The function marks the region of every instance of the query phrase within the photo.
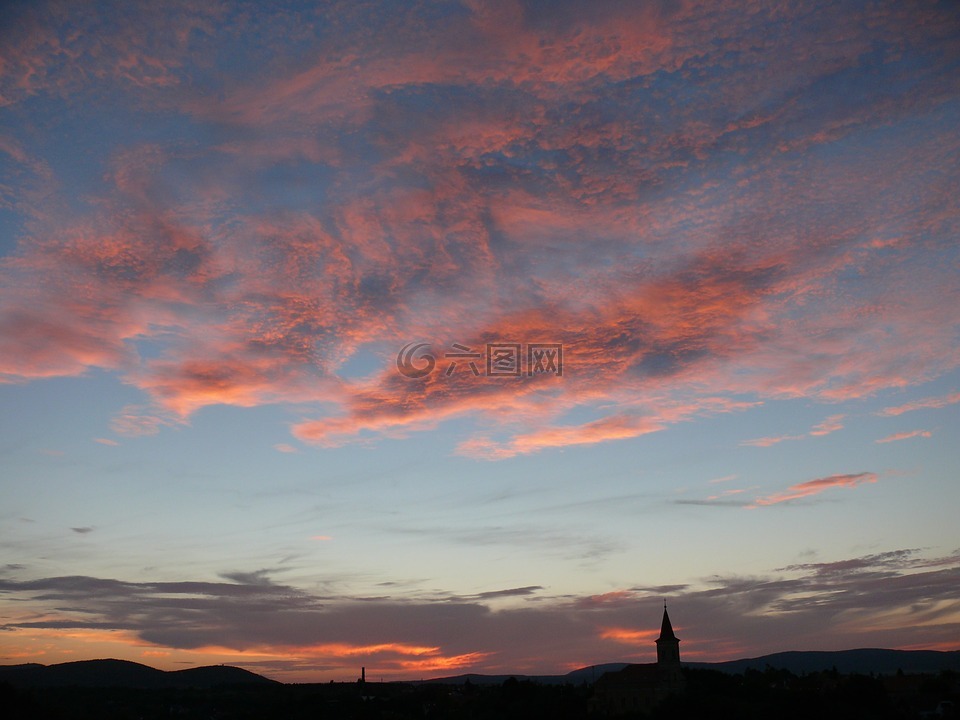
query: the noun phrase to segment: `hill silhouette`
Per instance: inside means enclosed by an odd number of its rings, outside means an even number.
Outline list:
[[[893,674],[901,670],[905,673],[937,673],[947,670],[960,672],[960,651],[913,651],[882,649],[856,649],[843,651],[788,651],[750,658],[715,663],[703,662],[682,662],[683,667],[720,671],[727,674],[740,674],[748,670],[764,670],[768,668],[788,671],[797,675],[835,669],[840,673],[877,674],[882,675]],[[423,681],[429,683],[459,684],[468,680],[475,685],[500,684],[511,677],[523,680],[532,680],[542,684],[591,684],[606,672],[617,672],[630,663],[615,662],[581,668],[562,675],[491,675],[467,674]]]
[[[880,674],[893,674],[901,670],[905,673],[938,673],[945,670],[960,671],[960,651],[937,651],[923,650],[913,651],[869,648],[840,651],[792,651],[776,653],[759,657],[718,663],[684,663],[687,667],[718,670],[728,673],[742,673],[748,670],[764,670],[769,667],[800,674],[836,669],[839,673]]]
[[[167,688],[190,688],[205,689],[225,686],[248,685],[277,685],[281,683],[235,666],[206,666],[174,671],[164,671],[135,662],[113,659],[100,659],[48,665],[36,664],[0,665],[0,682],[27,688],[63,687],[160,689]],[[881,649],[856,649],[844,651],[792,651],[717,663],[683,662],[685,667],[720,671],[729,674],[740,674],[750,670],[777,669],[802,674],[833,670],[843,673],[876,674],[893,674],[901,670],[905,673],[938,673],[945,670],[960,671],[960,651],[912,651]],[[580,668],[564,675],[468,674],[424,680],[414,684],[462,684],[468,681],[475,685],[499,685],[511,678],[553,685],[592,683],[605,673],[622,669],[629,663],[619,662]]]
[[[167,672],[135,662],[113,659],[99,659],[56,664],[47,666],[35,663],[0,667],[0,681],[14,686],[39,688],[46,687],[125,688],[158,689],[165,688],[194,688],[203,689],[227,685],[278,684],[274,681],[241,668],[229,666],[208,666]]]

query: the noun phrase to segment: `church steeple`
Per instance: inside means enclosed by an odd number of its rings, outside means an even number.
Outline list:
[[[660,637],[656,640],[657,652],[657,661],[658,665],[665,669],[669,668],[679,670],[680,665],[679,646],[680,641],[674,633],[670,619],[667,611],[666,602],[664,602],[664,609],[661,627]]]
[[[675,635],[672,626],[667,610],[666,602],[664,602],[664,609],[661,627],[660,637],[659,637],[658,642],[661,640],[678,640]]]

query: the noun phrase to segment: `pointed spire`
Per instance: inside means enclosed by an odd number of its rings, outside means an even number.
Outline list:
[[[676,640],[676,639],[669,616],[667,612],[666,601],[664,601],[664,611],[662,620],[660,637],[657,640]]]

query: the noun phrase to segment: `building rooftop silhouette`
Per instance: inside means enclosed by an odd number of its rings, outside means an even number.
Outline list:
[[[656,641],[657,653],[657,663],[631,664],[618,671],[606,673],[597,680],[594,689],[595,693],[592,703],[592,710],[598,714],[615,715],[649,710],[671,694],[682,692],[685,686],[685,680],[681,670],[679,647],[680,639],[675,635],[665,602],[659,637]]]

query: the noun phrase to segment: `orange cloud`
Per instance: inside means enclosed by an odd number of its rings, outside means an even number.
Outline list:
[[[659,635],[659,630],[641,630],[621,628],[604,628],[599,636],[603,639],[608,639],[627,644],[649,646]]]
[[[834,475],[805,482],[794,485],[784,492],[771,495],[754,500],[754,505],[749,507],[773,505],[815,495],[835,487],[853,488],[865,483],[875,483],[878,478],[877,474],[870,472],[863,472],[854,474]]]
[[[649,419],[626,416],[613,416],[578,426],[544,428],[535,432],[515,435],[509,442],[501,444],[477,438],[462,442],[457,449],[458,453],[465,456],[486,459],[501,459],[536,452],[546,448],[591,444],[636,437],[661,430],[665,426]]]
[[[100,329],[87,326],[68,315],[59,321],[35,311],[19,310],[12,308],[0,318],[0,381],[9,382],[22,379],[34,379],[82,374],[91,367],[114,369],[122,366],[130,356],[118,337],[104,337]]]
[[[928,438],[932,436],[931,431],[921,430],[916,430],[912,431],[907,431],[896,433],[875,441],[877,443],[886,443],[917,437],[923,437]]]
[[[147,648],[143,653],[161,653],[163,649],[152,643],[145,641],[132,631],[112,629],[58,628],[54,629],[29,627],[12,629],[8,632],[0,633],[0,658],[10,660],[28,657],[47,663],[67,662],[78,658],[103,657],[122,657],[138,648]]]
[[[385,643],[369,645],[352,645],[344,643],[330,643],[326,644],[303,646],[298,646],[297,652],[303,654],[336,657],[353,657],[363,655],[392,654],[409,656],[437,655],[441,648],[435,647],[409,645],[400,643]]]
[[[502,382],[502,378],[473,377],[465,366],[454,378],[444,375],[440,369],[418,384],[399,377],[391,367],[367,385],[349,388],[346,415],[298,423],[292,430],[300,440],[321,444],[340,444],[365,431],[385,434],[430,428],[456,415],[481,412],[488,417],[513,417],[518,428],[529,419],[551,419],[576,405],[633,394],[632,405],[646,394],[657,396],[652,413],[620,412],[580,426],[549,425],[533,432],[515,431],[509,441],[495,441],[481,435],[463,442],[457,452],[477,457],[500,458],[550,448],[637,437],[700,413],[733,410],[757,404],[707,397],[685,404],[663,399],[665,384],[678,383],[694,371],[699,358],[725,347],[738,333],[739,317],[758,301],[742,287],[749,282],[744,274],[727,273],[726,260],[709,255],[694,258],[682,273],[640,285],[602,308],[557,306],[548,310],[532,309],[499,315],[499,321],[481,330],[480,341],[463,338],[463,345],[483,349],[485,339],[548,339],[563,343],[566,372],[564,378],[522,377],[515,382]],[[640,339],[628,341],[628,352],[617,349],[626,336]],[[768,271],[764,266],[755,271],[762,275]]]
[[[316,31],[307,54],[290,51],[260,63],[262,46],[249,43],[250,71],[231,74],[198,49],[246,37],[247,25],[219,8],[171,14],[136,2],[116,20],[80,12],[67,33],[55,15],[25,10],[5,46],[0,105],[44,94],[97,98],[109,86],[137,92],[129,102],[218,131],[216,146],[147,143],[111,153],[103,186],[92,190],[85,215],[73,215],[61,197],[45,204],[0,187],[0,201],[37,220],[0,267],[0,381],[11,382],[109,369],[146,395],[141,412],[121,412],[114,425],[122,435],[151,434],[210,405],[310,404],[308,419],[293,424],[293,435],[320,446],[408,433],[469,415],[480,427],[455,450],[474,457],[503,458],[554,448],[633,438],[709,411],[714,397],[846,399],[915,384],[956,367],[951,318],[937,299],[955,294],[955,278],[939,266],[923,274],[932,291],[918,294],[906,268],[924,267],[930,256],[918,240],[952,219],[952,197],[929,169],[943,166],[949,133],[926,132],[874,161],[867,153],[854,164],[810,160],[829,197],[814,188],[797,195],[793,159],[803,149],[841,141],[874,122],[897,122],[906,107],[927,111],[952,88],[932,67],[925,82],[854,108],[835,102],[808,127],[783,128],[794,113],[766,100],[772,87],[819,108],[800,79],[857,68],[850,59],[873,49],[878,28],[911,42],[944,43],[943,23],[891,8],[839,12],[820,53],[793,39],[761,63],[733,68],[731,56],[758,57],[748,37],[765,30],[763,14],[697,13],[690,7],[615,3],[592,9],[586,19],[560,5],[548,14],[531,4],[470,2],[429,26],[397,14],[351,25],[349,12],[335,26],[284,12],[253,14],[258,32],[274,40]],[[418,337],[477,343],[498,339],[564,341],[571,371],[560,383],[431,382],[405,386],[387,371],[353,382],[343,369],[367,347],[399,346]],[[681,82],[704,70],[730,73],[731,81],[678,103],[671,93],[625,91],[618,82],[652,89],[663,71]],[[45,185],[58,181],[20,138],[0,138],[0,149]],[[885,211],[866,220],[835,210],[877,203]],[[577,407],[605,417],[571,426],[566,414]],[[843,426],[835,415],[808,432],[823,436]],[[717,173],[715,161],[740,157],[735,174]],[[745,442],[762,447],[802,436],[783,434]],[[783,12],[781,22],[810,22],[797,8]],[[880,286],[898,302],[883,303],[871,288]],[[128,13],[146,13],[153,36]],[[908,197],[931,198],[921,214]],[[899,232],[902,217],[910,217],[916,232]],[[870,279],[854,291],[845,277]]]
[[[940,397],[931,397],[911,402],[898,406],[888,407],[879,412],[878,415],[885,416],[897,416],[907,412],[923,409],[937,409],[960,402],[960,392],[956,392]]]
[[[785,435],[766,437],[743,441],[740,444],[744,446],[767,447],[777,444],[784,441],[801,440],[807,437],[815,437],[827,435],[842,429],[844,426],[841,422],[846,415],[841,414],[837,414],[828,417],[823,421],[815,426],[805,435]]]
[[[453,656],[442,656],[413,660],[401,660],[397,663],[397,667],[405,671],[416,672],[432,672],[449,670],[475,666],[494,654],[489,652],[472,652]]]
[[[439,647],[412,645],[401,643],[383,643],[359,645],[347,643],[322,643],[324,644],[282,646],[266,645],[238,651],[218,646],[208,646],[191,651],[199,654],[233,657],[241,663],[273,658],[290,663],[298,663],[304,666],[302,673],[311,678],[310,667],[318,663],[327,668],[340,666],[343,660],[348,668],[361,657],[370,675],[382,672],[394,675],[407,672],[435,672],[467,667],[480,663],[494,654],[490,652],[471,652],[445,656]]]
[[[189,359],[153,362],[147,371],[138,372],[135,381],[140,387],[150,393],[162,408],[180,418],[186,418],[203,407],[220,404],[247,407],[280,402],[300,402],[310,399],[334,399],[338,384],[329,379],[319,378],[307,369],[280,357],[225,356],[220,358]],[[151,419],[142,417],[138,421],[150,427],[156,426]]]
[[[147,650],[140,653],[144,657],[157,657],[161,658],[168,657],[172,654],[168,651],[158,650]]]
[[[844,426],[841,421],[846,417],[842,414],[836,414],[827,418],[810,430],[809,435],[814,436],[823,436],[841,430]]]

